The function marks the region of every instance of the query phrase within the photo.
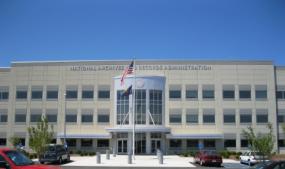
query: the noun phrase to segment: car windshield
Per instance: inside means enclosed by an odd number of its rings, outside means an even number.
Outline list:
[[[53,152],[55,151],[55,146],[48,146],[47,149],[48,151]]]
[[[216,151],[205,151],[205,154],[210,155],[218,155]]]
[[[33,161],[31,160],[23,154],[21,152],[15,151],[6,151],[5,153],[8,157],[10,159],[16,164],[14,165],[21,166],[32,165],[33,163]]]
[[[268,162],[260,163],[253,167],[255,168],[252,169],[263,169],[267,166],[273,163],[272,161],[266,161]]]

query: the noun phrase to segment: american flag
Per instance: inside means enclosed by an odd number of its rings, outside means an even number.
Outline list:
[[[126,68],[123,73],[122,77],[121,78],[121,85],[125,84],[124,83],[124,81],[125,77],[129,74],[132,74],[134,70],[134,61],[132,61],[130,65],[127,67]]]

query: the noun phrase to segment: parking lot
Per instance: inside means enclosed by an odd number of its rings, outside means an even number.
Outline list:
[[[103,154],[101,157],[101,164],[97,164],[96,161],[96,156],[92,156],[84,157],[77,156],[71,157],[71,162],[62,165],[64,169],[65,168],[87,168],[85,167],[92,168],[102,168],[100,167],[109,168],[117,167],[138,168],[155,168],[159,167],[159,168],[163,167],[170,168],[215,168],[217,167],[206,166],[202,166],[193,163],[194,161],[192,157],[183,157],[175,155],[169,156],[164,156],[163,164],[159,164],[158,158],[155,156],[136,156],[136,157],[135,161],[132,161],[132,164],[128,164],[128,156],[126,155],[117,155],[116,157],[110,156],[110,160],[107,160],[105,155]],[[244,164],[240,164],[240,162],[235,160],[229,159],[223,159],[223,163],[222,168],[239,169],[244,169],[249,168],[249,166]]]

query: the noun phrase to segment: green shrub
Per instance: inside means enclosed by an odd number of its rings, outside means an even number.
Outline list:
[[[81,154],[82,153],[79,149],[78,151],[77,149],[76,154]]]

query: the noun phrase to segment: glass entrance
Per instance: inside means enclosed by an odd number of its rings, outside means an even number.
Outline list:
[[[117,143],[118,154],[126,154],[127,152],[127,145],[128,147],[127,140],[125,139],[120,139],[117,141],[118,145]]]
[[[161,141],[159,140],[151,140],[151,153],[156,153],[157,149],[160,149],[161,151]]]
[[[136,133],[135,136],[135,153],[138,154],[145,154],[146,152],[146,134],[144,133]]]

